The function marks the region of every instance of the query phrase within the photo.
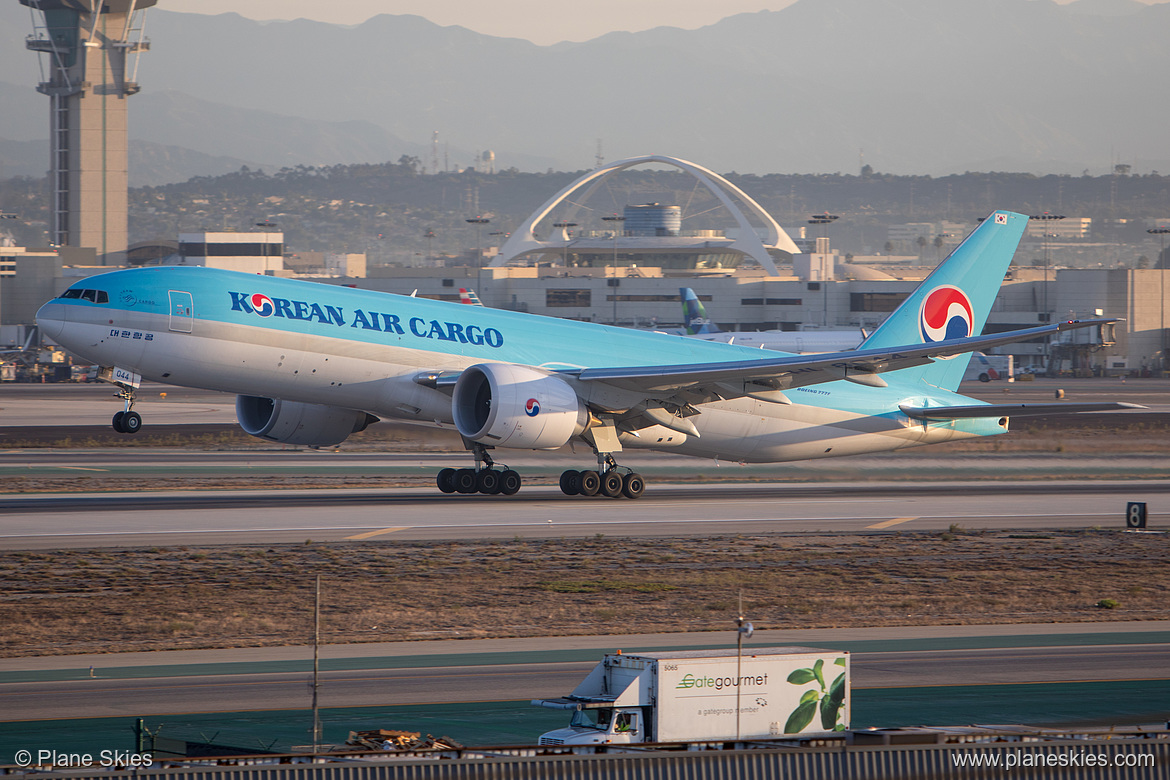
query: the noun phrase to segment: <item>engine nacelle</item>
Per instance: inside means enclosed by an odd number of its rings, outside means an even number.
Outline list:
[[[486,363],[472,366],[464,370],[455,385],[452,402],[454,423],[460,434],[466,438],[486,445],[528,449],[555,449],[567,443],[572,437],[586,429],[590,414],[571,386],[560,378],[524,366],[502,363]]]
[[[236,410],[238,420],[245,433],[277,442],[321,447],[339,444],[352,434],[363,430],[379,419],[364,411],[260,397],[242,395],[237,397]]]

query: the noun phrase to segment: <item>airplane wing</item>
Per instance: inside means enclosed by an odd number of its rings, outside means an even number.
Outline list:
[[[654,394],[673,391],[699,393],[713,392],[724,398],[754,394],[768,389],[781,390],[845,379],[860,384],[879,387],[887,386],[879,374],[926,364],[955,355],[1027,340],[1068,330],[1114,323],[1118,319],[1094,319],[1060,323],[1004,333],[939,341],[931,344],[906,345],[902,347],[697,364],[576,369],[559,372],[582,381],[606,382],[624,389]],[[742,384],[743,388],[738,393],[734,388]]]
[[[1142,405],[1125,402],[1094,402],[1088,403],[1014,404],[996,404],[937,407],[913,407],[905,404],[898,407],[909,417],[926,420],[940,420],[991,417],[1018,417],[1105,411],[1148,408]]]

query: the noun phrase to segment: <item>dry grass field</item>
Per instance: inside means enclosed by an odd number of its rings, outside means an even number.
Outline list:
[[[732,625],[737,595],[742,588],[747,613],[759,629],[903,625],[1170,619],[1170,535],[1098,530],[1019,534],[1000,532],[970,533],[954,527],[946,533],[877,533],[869,535],[770,535],[632,539],[607,538],[419,543],[390,542],[92,550],[0,553],[0,626],[0,656],[301,644],[312,636],[313,582],[318,573],[323,581],[323,640],[328,643],[726,629]]]

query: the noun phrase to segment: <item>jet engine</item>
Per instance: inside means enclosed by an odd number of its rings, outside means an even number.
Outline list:
[[[237,396],[236,409],[238,420],[245,433],[277,442],[321,447],[339,444],[352,434],[363,430],[379,419],[363,411],[261,397]]]
[[[486,363],[472,366],[464,370],[455,384],[452,401],[454,422],[460,434],[468,439],[485,445],[527,449],[554,449],[563,445],[587,427],[590,415],[572,387],[562,379],[528,367],[503,363]]]

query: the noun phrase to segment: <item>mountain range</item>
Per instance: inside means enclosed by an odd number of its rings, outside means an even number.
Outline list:
[[[129,99],[134,177],[138,184],[219,173],[243,165],[273,167],[387,161],[409,154],[432,168],[432,131],[443,144],[439,167],[466,167],[483,150],[495,150],[497,168],[581,170],[593,167],[599,141],[607,159],[653,153],[681,156],[722,172],[855,172],[863,162],[890,173],[939,175],[968,170],[1010,170],[1040,173],[1104,173],[1120,161],[1137,173],[1170,169],[1170,107],[1161,90],[1170,66],[1170,3],[1146,6],[1133,0],[1079,0],[1064,6],[1045,0],[801,0],[780,11],[737,15],[698,30],[662,28],[549,46],[435,25],[419,17],[382,15],[352,27],[308,21],[256,22],[231,14],[212,16],[167,12],[165,0],[146,14],[152,50],[142,56],[138,78],[144,92]],[[22,45],[31,28],[28,9],[9,0],[0,5],[0,139],[24,143],[47,138],[47,100],[33,89],[41,79],[36,56]],[[0,142],[1,175],[41,175],[46,165],[27,160],[27,146]]]

